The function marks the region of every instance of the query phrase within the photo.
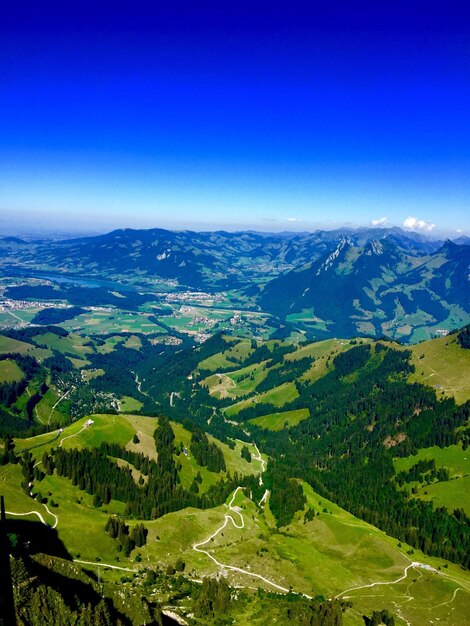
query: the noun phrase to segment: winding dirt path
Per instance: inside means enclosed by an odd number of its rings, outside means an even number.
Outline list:
[[[283,587],[259,574],[257,574],[245,569],[225,564],[216,559],[209,551],[201,548],[201,546],[205,546],[217,536],[227,525],[230,521],[236,529],[244,529],[245,526],[243,517],[238,507],[232,506],[237,493],[242,489],[239,485],[234,492],[228,506],[230,512],[225,515],[224,523],[204,541],[197,543],[192,546],[195,551],[205,554],[208,558],[212,560],[216,565],[222,569],[234,571],[261,580],[267,584],[285,593],[289,593],[289,589]],[[238,515],[240,519],[240,523],[238,525],[231,513]]]
[[[61,401],[65,399],[70,392],[72,390],[68,389],[57,401],[53,406],[51,409],[48,419],[48,422],[46,423],[50,424],[50,421],[52,417],[53,413],[55,409]]]
[[[55,513],[51,512],[46,504],[42,503],[47,512],[54,520],[54,524],[51,526],[47,524],[42,515],[37,511],[32,511],[25,513],[19,513],[10,511],[6,511],[7,514],[15,516],[19,516],[36,515],[44,525],[51,527],[52,529],[56,528],[59,522],[59,517]],[[59,447],[62,447],[62,444],[65,440],[75,436],[91,425],[85,424],[78,432],[68,436],[64,437],[60,440]],[[35,465],[35,467],[42,463],[39,460]]]
[[[236,388],[237,387],[237,383],[231,378],[225,374],[217,373],[216,372],[216,376],[218,376],[220,380],[222,378],[226,380],[228,384],[228,388],[227,386],[226,389],[232,388]],[[219,382],[219,385],[222,386],[222,382]]]
[[[40,519],[41,523],[53,529],[57,527],[59,520],[58,516],[50,511],[46,504],[43,504],[48,514],[55,519],[53,526],[50,526],[45,520],[41,513],[37,511],[33,510],[25,513],[21,513],[9,511],[6,511],[6,514],[14,516],[22,516],[35,515]]]
[[[23,513],[19,513],[10,511],[6,511],[4,512],[8,515],[17,516],[21,516],[36,515],[44,525],[48,526],[40,512],[35,511],[31,511]]]
[[[396,584],[407,578],[408,572],[410,568],[418,568],[423,569],[430,572],[438,574],[440,573],[434,568],[428,565],[418,562],[414,561],[405,567],[403,575],[397,579],[392,581],[379,581],[350,588],[336,595],[335,598],[339,598],[344,595],[351,592],[362,589],[369,588],[377,586],[386,585],[391,585]]]
[[[447,601],[441,603],[433,607],[432,606],[433,610],[439,607],[451,604],[455,601],[456,597],[458,591],[467,591],[462,587],[457,587],[454,591],[451,599]]]
[[[82,564],[86,565],[90,565],[100,567],[107,568],[134,573],[137,571],[137,570],[119,566],[109,564],[101,562],[91,562],[83,560],[77,559],[73,559],[73,562]]]
[[[229,512],[225,516],[223,524],[206,539],[204,541],[193,544],[193,549],[197,552],[204,554],[219,567],[224,570],[228,570],[240,573],[253,578],[256,578],[284,593],[290,593],[292,589],[288,589],[261,575],[245,569],[230,565],[221,562],[208,551],[202,547],[208,544],[231,522],[234,528],[241,530],[245,528],[244,518],[238,507],[232,506],[238,492],[242,490],[242,486],[237,486],[228,505]],[[266,468],[266,462],[263,458],[256,444],[253,444],[257,453],[252,457],[261,462],[261,470],[259,475],[260,485],[263,485],[262,476]],[[239,523],[236,522],[233,515],[239,515]],[[250,445],[247,441],[237,440],[246,445]],[[312,598],[306,594],[301,594],[310,600]]]
[[[43,503],[43,505],[50,516],[52,516],[55,520],[54,524],[51,529],[55,529],[57,526],[59,521],[59,517],[55,514],[50,511],[46,504]]]
[[[89,426],[88,424],[84,424],[80,430],[75,433],[64,437],[60,440],[59,447],[62,447],[63,442],[68,439],[74,437],[78,435],[84,430],[88,428]]]

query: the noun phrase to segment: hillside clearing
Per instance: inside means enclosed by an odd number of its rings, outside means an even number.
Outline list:
[[[308,418],[310,414],[308,409],[300,409],[289,411],[270,414],[249,420],[250,423],[265,429],[276,431],[281,430],[286,427],[288,428],[296,425],[303,420]]]
[[[435,387],[437,394],[441,390],[445,395],[453,396],[458,403],[463,403],[470,398],[470,350],[462,349],[457,342],[457,335],[455,334],[423,342],[417,345],[409,346],[412,352],[412,362],[417,370],[409,378],[410,382],[417,382]]]

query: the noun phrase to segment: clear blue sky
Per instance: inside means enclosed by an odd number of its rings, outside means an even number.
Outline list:
[[[349,224],[364,225],[383,218],[398,226],[411,216],[415,228],[430,232],[470,230],[470,41],[465,2],[393,2],[308,3],[284,2],[167,2],[172,8],[147,10],[143,3],[11,3],[0,12],[0,228],[17,224],[83,230],[116,227],[257,228],[261,230],[300,230]]]

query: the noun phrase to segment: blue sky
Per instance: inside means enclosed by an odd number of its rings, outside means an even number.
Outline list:
[[[67,230],[103,230],[117,226],[148,227],[300,230],[377,222],[403,225],[434,234],[470,230],[470,47],[463,3],[396,2],[392,3],[331,3],[328,9],[298,3],[179,3],[151,12],[140,3],[60,3],[18,3],[1,14],[0,51],[3,69],[0,78],[0,228],[52,227]]]

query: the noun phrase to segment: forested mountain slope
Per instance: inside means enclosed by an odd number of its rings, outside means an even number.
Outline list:
[[[261,613],[288,623],[322,612],[336,624],[360,625],[363,616],[384,608],[395,615],[396,623],[424,624],[434,615],[458,625],[468,601],[470,539],[467,456],[470,408],[468,329],[409,348],[389,342],[360,339],[297,343],[278,340],[264,342],[217,334],[198,347],[154,345],[147,337],[82,337],[53,326],[12,331],[2,338],[2,463],[0,477],[9,512],[55,527],[67,553],[59,556],[93,569],[107,563],[111,575],[124,577],[144,591],[145,601],[124,609],[113,586],[107,587],[108,613],[141,623],[159,615],[159,607],[177,603],[183,614],[194,613],[194,623],[210,624],[223,604],[235,623],[264,624]],[[198,587],[194,579],[222,571],[228,575],[228,585],[260,586],[267,591],[232,603],[234,596],[222,588]],[[417,571],[425,592],[415,596],[433,598],[432,604],[409,599],[406,589],[414,588]],[[123,398],[131,399],[140,415],[127,415]],[[295,595],[287,601],[283,595],[291,588],[316,600]],[[77,530],[77,519],[87,525],[86,542]],[[94,600],[90,589],[91,611],[105,611]],[[377,595],[369,588],[379,583],[385,592]],[[207,600],[220,594],[220,606]]]
[[[470,307],[470,293],[467,287],[470,261],[470,246],[458,246],[449,241],[433,254],[416,256],[400,246],[391,238],[369,242],[362,246],[354,245],[350,239],[343,238],[333,252],[325,254],[319,259],[270,281],[259,294],[259,302],[264,309],[293,322],[308,327],[325,336],[353,336],[359,334],[382,335],[416,341],[425,337],[420,334],[424,327],[447,328],[450,321],[458,326],[468,323]]]

